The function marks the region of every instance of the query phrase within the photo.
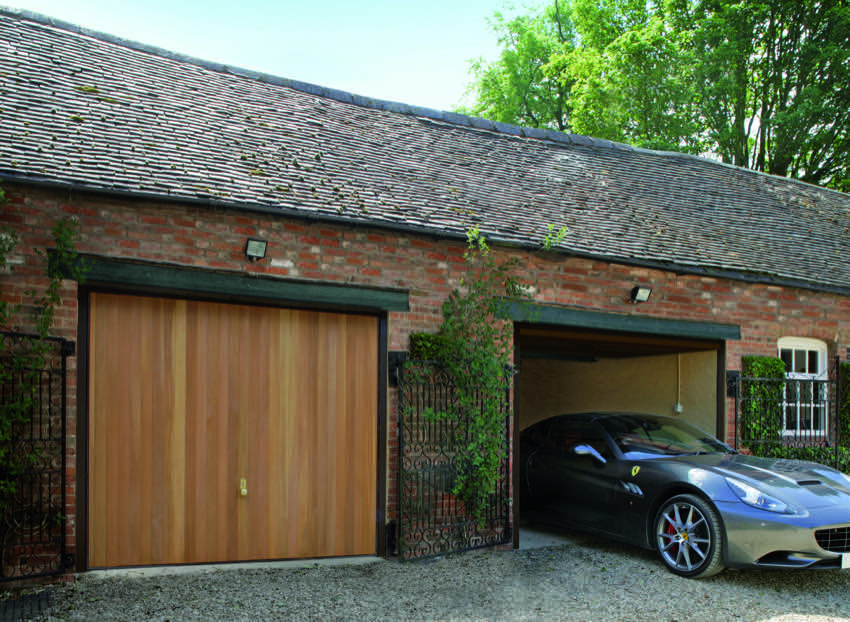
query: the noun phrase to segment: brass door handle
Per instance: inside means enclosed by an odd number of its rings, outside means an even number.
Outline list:
[[[247,496],[248,492],[247,487],[247,481],[245,478],[241,478],[243,479],[240,479],[240,496],[244,497]]]

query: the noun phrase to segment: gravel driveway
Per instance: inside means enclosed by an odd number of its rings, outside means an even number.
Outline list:
[[[151,576],[86,574],[71,586],[52,588],[50,612],[38,621],[149,621],[154,622],[308,620],[450,620],[682,621],[761,621],[766,622],[837,621],[850,622],[850,571],[727,571],[709,580],[686,580],[667,573],[653,553],[570,532],[556,545],[508,552],[476,551],[423,562],[400,563],[393,560],[369,560],[343,564],[319,563],[300,567],[205,569],[181,573],[156,569]]]

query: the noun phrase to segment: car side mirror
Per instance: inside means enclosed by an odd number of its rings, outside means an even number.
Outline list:
[[[589,456],[602,464],[607,464],[607,460],[595,449],[589,445],[584,444],[580,444],[575,446],[572,450],[576,455],[581,456]]]

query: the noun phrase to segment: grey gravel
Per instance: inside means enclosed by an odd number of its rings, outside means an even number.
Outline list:
[[[73,585],[51,588],[49,612],[37,621],[149,621],[153,622],[291,620],[466,620],[673,621],[850,622],[850,571],[727,571],[709,580],[687,580],[668,573],[652,552],[572,533],[562,545],[512,551],[475,551],[422,562],[379,560],[356,564],[314,563],[298,568],[216,569],[145,577],[81,575]]]

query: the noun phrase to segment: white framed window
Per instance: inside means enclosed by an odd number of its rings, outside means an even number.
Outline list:
[[[786,378],[783,408],[783,434],[791,436],[807,436],[827,433],[828,393],[827,387],[828,375],[826,343],[816,339],[795,337],[783,337],[778,342],[779,356],[785,364]]]

